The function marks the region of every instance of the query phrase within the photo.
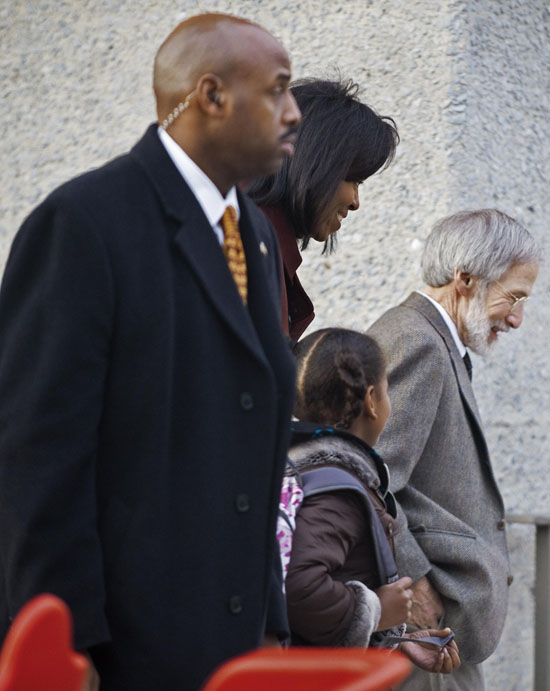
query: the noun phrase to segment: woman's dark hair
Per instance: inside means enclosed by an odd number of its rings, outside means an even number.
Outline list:
[[[352,81],[345,82],[309,79],[296,82],[290,87],[302,112],[302,120],[298,130],[294,155],[286,159],[278,173],[255,180],[246,192],[261,206],[281,205],[287,214],[304,249],[309,242],[314,224],[331,200],[339,184],[343,181],[361,182],[392,162],[399,139],[395,123],[392,118],[382,117],[358,99],[358,85]]]
[[[294,349],[297,365],[296,398],[294,414],[300,420],[325,424],[344,429],[348,429],[360,413],[369,385],[377,386],[385,375],[386,368],[383,354],[377,342],[369,336],[352,330],[337,328],[327,328],[316,331],[298,342]]]

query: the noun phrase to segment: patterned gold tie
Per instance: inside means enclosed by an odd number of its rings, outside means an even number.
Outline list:
[[[239,229],[236,211],[233,206],[227,206],[222,217],[221,222],[224,232],[223,250],[227,260],[229,268],[232,274],[243,303],[247,305],[247,271],[245,254]]]

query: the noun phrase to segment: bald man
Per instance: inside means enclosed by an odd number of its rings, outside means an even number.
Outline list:
[[[158,119],[129,153],[58,188],[30,214],[15,238],[0,292],[0,536],[1,593],[0,618],[4,631],[26,600],[43,590],[57,594],[69,604],[74,620],[74,644],[94,661],[89,687],[120,691],[166,691],[197,689],[220,662],[285,634],[287,626],[278,576],[280,571],[275,543],[275,523],[291,413],[294,369],[280,326],[280,273],[275,235],[262,214],[236,187],[240,181],[277,170],[293,150],[294,132],[301,115],[289,90],[290,66],[286,51],[272,35],[250,22],[223,15],[202,15],[181,23],[162,45],[155,60],[154,81]]]

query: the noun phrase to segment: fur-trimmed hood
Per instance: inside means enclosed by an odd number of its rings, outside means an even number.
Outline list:
[[[291,446],[288,453],[290,459],[300,471],[323,466],[331,466],[341,468],[351,473],[368,488],[376,490],[380,487],[380,480],[377,469],[373,460],[358,444],[354,444],[351,440],[336,436],[322,436]]]

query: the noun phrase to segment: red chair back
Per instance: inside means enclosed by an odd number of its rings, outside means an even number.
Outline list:
[[[263,648],[230,660],[220,667],[208,681],[202,691],[308,691],[383,691],[406,678],[410,672],[410,661],[399,653],[385,650],[354,648]],[[87,659],[72,649],[72,621],[70,611],[63,601],[53,595],[43,594],[28,602],[18,614],[9,631],[0,654],[0,691],[81,691],[88,668]]]
[[[72,650],[72,620],[70,612],[65,603],[57,597],[49,594],[42,594],[29,601],[20,611],[9,630],[0,654],[0,691],[81,691],[88,668],[88,663],[85,657]]]
[[[383,691],[406,678],[411,670],[410,660],[398,652],[378,649],[348,648],[263,648],[230,660],[220,667],[207,682],[204,691]]]

